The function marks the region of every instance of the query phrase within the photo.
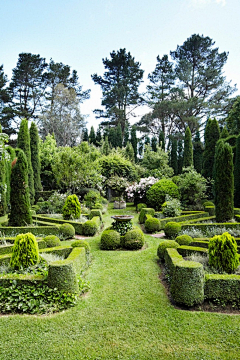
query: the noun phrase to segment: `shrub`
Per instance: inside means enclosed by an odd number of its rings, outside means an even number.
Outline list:
[[[85,235],[90,236],[94,236],[98,230],[99,228],[100,223],[100,219],[98,216],[91,219],[92,220],[87,220],[82,226],[84,236]]]
[[[193,238],[191,236],[187,235],[180,235],[176,237],[175,241],[180,245],[189,245],[193,240]]]
[[[231,273],[238,267],[239,263],[239,259],[237,251],[237,244],[235,240],[229,233],[226,232],[221,235],[217,235],[210,239],[208,248],[209,252],[209,265],[224,272]]]
[[[66,220],[73,219],[77,219],[80,217],[81,211],[81,206],[79,201],[77,195],[73,194],[74,195],[69,195],[66,200],[62,210],[63,218]]]
[[[34,235],[30,233],[25,233],[27,234],[19,234],[15,239],[14,245],[12,251],[12,255],[10,263],[11,265],[14,269],[26,268],[39,262],[39,254],[38,245],[36,239]]]
[[[124,246],[126,249],[133,250],[137,250],[142,248],[144,244],[145,240],[145,239],[144,235],[141,229],[137,228],[127,232],[124,237]]]
[[[168,195],[166,196],[166,200],[163,204],[162,207],[162,211],[165,217],[172,217],[179,216],[181,213],[181,204],[179,200],[177,199],[173,199]]]
[[[57,236],[53,235],[49,235],[45,237],[44,240],[47,246],[47,247],[51,248],[52,247],[56,247],[61,245],[60,239]]]
[[[139,203],[138,205],[137,203],[137,212],[139,212],[143,209],[141,208],[147,208],[147,205],[143,203]]]
[[[158,247],[157,251],[157,255],[159,258],[159,259],[163,261],[164,259],[164,257],[165,249],[169,248],[173,248],[177,249],[179,246],[179,245],[176,241],[172,240],[166,240],[162,242],[161,242]]]
[[[159,180],[158,179],[153,177],[150,177],[146,178],[142,178],[139,183],[136,183],[136,182],[129,186],[128,187],[126,190],[126,194],[128,199],[135,202],[134,203],[135,205],[138,203],[142,202],[142,203],[146,201],[146,193],[149,188],[155,183]]]
[[[203,204],[204,207],[209,206],[214,206],[214,203],[210,201],[204,201]]]
[[[75,247],[84,247],[87,255],[88,254],[90,253],[90,248],[91,250],[89,243],[87,241],[83,240],[78,240],[74,242],[70,245],[74,248]]]
[[[94,217],[98,216],[102,221],[102,213],[100,209],[93,209],[90,211],[89,218],[90,220]]]
[[[181,225],[179,223],[175,222],[169,222],[165,225],[164,230],[165,234],[167,238],[172,239],[176,238],[176,237],[179,233],[181,230]]]
[[[120,247],[120,235],[117,231],[113,230],[104,230],[101,236],[100,248],[103,250],[114,250]]]
[[[90,190],[84,197],[85,202],[87,207],[89,207],[91,210],[95,205],[95,204],[99,202],[101,198],[101,196],[99,192],[100,191],[94,190]]]
[[[75,235],[75,230],[73,226],[72,225],[67,223],[68,224],[64,224],[60,225],[59,229],[60,231],[60,238],[66,240],[74,237]]]
[[[159,219],[155,218],[154,219],[151,215],[147,215],[147,220],[145,222],[145,229],[147,233],[153,233],[160,230],[160,224]]]
[[[149,207],[153,207],[156,211],[160,211],[163,203],[164,203],[166,195],[168,194],[169,195],[173,198],[179,198],[179,193],[177,185],[173,183],[173,181],[166,179],[161,179],[153,185],[150,188],[147,192],[146,196],[147,200],[147,203]]]
[[[95,204],[92,208],[92,209],[96,209],[103,210],[103,205],[100,203],[99,202],[95,203]]]
[[[142,208],[140,213],[139,216],[139,223],[141,224],[145,223],[146,220],[146,216],[147,214],[153,216],[155,215],[155,210],[151,208]]]

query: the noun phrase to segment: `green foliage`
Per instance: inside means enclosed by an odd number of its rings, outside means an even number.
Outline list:
[[[49,235],[45,237],[44,240],[46,244],[46,246],[50,248],[60,246],[61,244],[60,240],[57,236],[53,235]]]
[[[178,141],[177,147],[178,159],[178,174],[181,174],[182,173],[183,163],[183,143],[181,139],[179,140]]]
[[[229,137],[229,133],[226,126],[225,125],[221,132],[220,137],[220,139],[225,139]]]
[[[152,176],[156,178],[171,177],[173,174],[173,170],[168,164],[168,153],[165,152],[162,148],[158,147],[156,152],[152,150],[150,145],[145,145],[144,155],[142,160],[141,165],[146,168],[146,171],[145,176]]]
[[[114,250],[120,247],[120,233],[114,230],[104,230],[101,236],[100,248],[103,250]]]
[[[88,254],[89,254],[91,249],[89,243],[87,241],[83,240],[78,240],[76,241],[72,243],[71,242],[71,246],[74,248],[75,247],[84,247],[87,255]]]
[[[145,240],[144,235],[141,229],[137,228],[136,228],[127,232],[124,237],[124,248],[128,249],[129,250],[137,250],[142,248],[145,242]]]
[[[240,207],[240,190],[239,192],[240,186],[240,134],[237,138],[236,145],[236,154],[235,158],[234,175],[234,185],[235,189],[234,196],[234,203],[236,207]]]
[[[90,221],[92,218],[97,216],[98,217],[101,219],[102,222],[102,214],[101,210],[96,208],[96,206],[97,202],[94,207],[95,208],[91,210],[89,216]],[[100,203],[99,205],[101,205]]]
[[[15,239],[14,245],[12,251],[12,255],[10,263],[12,268],[16,269],[25,268],[29,267],[30,265],[34,265],[38,263],[39,261],[39,254],[38,245],[36,239],[34,235],[30,233],[25,233],[27,234],[19,234]]]
[[[86,206],[90,208],[91,210],[95,205],[96,203],[100,201],[101,197],[101,196],[99,192],[100,191],[95,190],[91,190],[84,196],[84,200],[86,204]]]
[[[231,304],[235,308],[240,309],[240,291],[239,293],[240,285],[240,280],[239,275],[211,274],[205,274],[205,278],[204,293],[206,299],[209,300],[217,305],[221,304],[221,305],[225,306],[227,304]]]
[[[165,137],[163,132],[161,130],[159,133],[159,147],[161,147],[165,152]]]
[[[132,222],[130,221],[114,221],[112,224],[112,229],[113,229],[118,232],[119,232],[121,236],[123,236],[130,230],[132,230],[133,226]]]
[[[151,140],[151,145],[152,151],[156,152],[157,150],[157,145],[158,141],[156,137],[157,136],[153,136]]]
[[[30,140],[31,158],[31,162],[33,171],[34,185],[35,192],[40,191],[42,190],[41,177],[40,179],[41,165],[40,161],[39,144],[39,139],[38,130],[36,125],[35,122],[31,122],[30,133]]]
[[[94,128],[95,127],[91,126],[89,137],[89,143],[92,144],[96,145],[96,137],[95,133]]]
[[[68,224],[64,224],[60,225],[59,230],[60,234],[60,238],[65,240],[73,238],[75,235],[75,231],[74,227],[70,224],[66,223]]]
[[[101,217],[101,210],[105,209],[104,208],[103,206],[100,202],[96,202],[93,207],[92,210],[99,210],[98,215],[96,215]]]
[[[215,156],[214,171],[214,181],[215,179],[214,188],[214,201],[215,205],[216,221],[221,222],[227,221],[233,218],[234,210],[233,212],[234,204],[234,186],[233,163],[233,158],[232,149],[230,145],[220,140],[217,145],[216,150]]]
[[[28,186],[28,166],[26,156],[21,149],[16,149],[17,163],[13,166],[11,174],[11,186],[10,199],[11,209],[9,217],[9,226],[25,226],[32,223],[32,219],[30,211],[29,189]]]
[[[177,152],[177,139],[174,138],[171,143],[171,148],[170,161],[170,165],[173,169],[174,173],[174,175],[177,175],[178,171],[178,167]]]
[[[162,262],[164,259],[165,250],[169,248],[173,248],[176,249],[180,246],[179,245],[176,241],[172,240],[165,240],[159,244],[157,251],[157,255]]]
[[[66,200],[62,210],[63,218],[66,220],[73,219],[77,219],[80,217],[81,211],[81,207],[80,203],[76,194],[72,194],[74,195],[69,195]]]
[[[145,223],[146,219],[146,215],[148,214],[149,215],[154,216],[155,212],[155,210],[151,208],[142,208],[139,215],[139,223],[141,224]]]
[[[212,206],[215,206],[213,202],[209,201],[205,201],[201,204],[205,207]]]
[[[22,149],[25,154],[27,159],[28,171],[28,181],[29,191],[30,201],[33,206],[34,202],[35,192],[34,184],[33,171],[31,159],[31,158],[30,137],[28,127],[28,120],[24,118],[21,122],[19,130],[17,144],[18,148]]]
[[[221,235],[217,235],[210,239],[208,248],[209,254],[209,265],[224,272],[230,273],[234,272],[239,265],[239,260],[237,248],[237,244],[234,238],[228,233],[226,232]]]
[[[147,215],[146,214],[147,218],[144,225],[145,227],[146,232],[148,233],[152,233],[156,232],[160,230],[160,224],[159,219],[155,218],[150,215]]]
[[[138,205],[137,203],[137,212],[141,212],[142,208],[147,208],[147,205],[143,203],[139,203]]]
[[[49,190],[56,189],[56,181],[55,174],[53,171],[53,166],[54,164],[57,151],[57,146],[55,138],[53,135],[48,134],[46,137],[44,143],[41,139],[39,145],[40,154],[41,172],[41,178],[44,190]]]
[[[230,130],[230,133],[233,134],[239,134],[240,130],[240,96],[237,96],[231,110],[230,111],[226,120],[227,122],[227,126]]]
[[[127,178],[129,182],[130,181],[134,181],[136,178],[136,173],[134,165],[128,160],[123,157],[120,153],[116,152],[115,152],[106,156],[102,156],[99,160],[99,162],[101,170],[101,174],[107,178],[109,178],[113,176],[117,176]]]
[[[100,219],[97,215],[90,220],[88,220],[82,225],[83,233],[84,235],[89,236],[94,236],[97,232],[99,229],[100,223]]]
[[[215,147],[220,137],[220,131],[218,123],[216,119],[210,120],[212,119],[208,119],[207,124],[205,130],[204,137],[205,147],[203,155],[203,169],[202,173],[205,178],[213,178],[214,159],[215,151]]]
[[[186,245],[188,246],[193,240],[193,238],[191,236],[187,235],[180,235],[176,237],[175,241],[180,245]]]
[[[172,198],[168,195],[166,195],[166,200],[163,204],[162,207],[162,211],[165,217],[175,217],[180,215],[181,213],[181,204],[179,200],[178,199],[174,199]]]
[[[203,145],[200,139],[200,134],[198,130],[194,139],[193,146],[193,161],[195,170],[199,173],[201,173],[202,169],[203,157]]]
[[[134,150],[132,145],[128,140],[125,150],[125,156],[129,161],[134,162],[135,162],[135,155]]]
[[[161,210],[162,204],[164,203],[166,195],[170,195],[173,198],[179,198],[179,193],[177,185],[172,182],[171,180],[165,179],[161,179],[150,187],[146,194],[148,206],[152,207],[157,211]]]
[[[181,230],[181,225],[179,223],[175,222],[168,222],[165,226],[164,228],[165,236],[170,239],[175,239],[177,237]]]
[[[37,204],[38,208],[37,211],[38,214],[60,214],[67,198],[68,194],[69,193],[61,194],[60,193],[56,191],[47,199],[49,200],[44,201],[43,198],[39,198]]]
[[[185,132],[184,145],[183,162],[183,167],[193,166],[193,153],[192,136],[191,131],[189,127],[188,126]]]

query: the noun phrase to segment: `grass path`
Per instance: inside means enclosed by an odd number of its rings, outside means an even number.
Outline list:
[[[160,240],[146,235],[148,246],[144,251],[99,251],[100,236],[90,239],[93,257],[93,262],[87,274],[87,278],[91,285],[91,290],[79,303],[76,307],[59,314],[44,317],[30,316],[4,316],[0,318],[0,360],[36,360],[89,359],[93,360],[108,359],[133,359],[140,360],[153,359],[206,360],[210,359],[235,360],[240,359],[240,316],[208,313],[183,311],[175,309],[169,302],[164,289],[159,280],[159,268],[157,263],[156,250]],[[107,223],[111,222],[108,216]]]

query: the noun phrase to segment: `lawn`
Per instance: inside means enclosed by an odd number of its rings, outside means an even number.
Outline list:
[[[93,261],[86,275],[86,279],[90,282],[91,288],[88,294],[82,297],[77,306],[62,313],[49,316],[1,316],[0,321],[0,331],[1,335],[0,350],[0,360],[33,360],[90,359],[94,360],[109,359],[169,359],[190,360],[227,359],[235,360],[240,359],[240,316],[213,313],[193,312],[175,309],[170,303],[159,279],[160,269],[157,262],[156,251],[160,240],[146,235],[148,247],[142,251],[99,251],[100,235],[89,240],[92,250]],[[111,223],[110,216],[114,214],[133,213],[134,208],[128,207],[127,211],[121,210],[110,210],[105,216],[105,227]],[[137,217],[135,212],[135,223]]]

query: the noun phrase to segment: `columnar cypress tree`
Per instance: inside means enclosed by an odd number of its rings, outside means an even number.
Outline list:
[[[6,215],[7,209],[6,193],[7,191],[6,174],[6,170],[5,151],[4,142],[1,141],[0,163],[0,216]],[[2,128],[0,124],[0,133],[2,133]]]
[[[84,141],[88,142],[89,141],[88,130],[86,127],[83,131],[83,134],[82,141]]]
[[[183,167],[193,166],[193,153],[192,136],[191,131],[189,127],[188,126],[185,132],[184,145],[183,162]]]
[[[236,154],[235,158],[234,177],[234,185],[235,189],[234,198],[234,203],[236,207],[240,207],[240,134],[237,138],[236,145]]]
[[[96,138],[95,131],[93,126],[91,126],[89,137],[89,142],[90,144],[94,144],[95,146],[96,142]]]
[[[32,219],[30,211],[29,186],[28,188],[28,164],[26,156],[21,149],[16,149],[16,153],[17,159],[16,164],[13,166],[11,174],[11,184],[10,199],[11,209],[9,217],[9,226],[25,226],[32,223]]]
[[[135,156],[133,147],[131,143],[129,142],[128,142],[126,147],[125,150],[125,154],[126,158],[130,160],[131,162],[135,162]]]
[[[205,147],[203,155],[203,168],[202,173],[205,178],[213,178],[213,172],[214,162],[215,150],[216,144],[220,137],[220,131],[218,123],[216,119],[210,120],[212,119],[208,119],[208,121],[206,125],[204,137],[205,143]]]
[[[118,123],[118,125],[116,129],[115,128],[116,136],[116,147],[118,147],[122,148],[123,138],[122,133],[122,129],[120,123]]]
[[[111,150],[110,149],[109,143],[108,141],[108,137],[106,136],[102,146],[102,150],[101,150],[104,156],[105,155],[109,155]]]
[[[159,137],[159,145],[165,152],[165,140],[164,133],[161,131],[160,130]]]
[[[203,153],[203,145],[200,139],[200,135],[199,131],[197,131],[193,144],[193,157],[194,167],[198,173],[201,173],[202,169]]]
[[[223,139],[227,138],[229,135],[229,133],[226,126],[225,125],[222,131],[221,130],[220,138]]]
[[[100,146],[102,140],[102,136],[100,127],[98,125],[98,128],[96,134],[96,146]]]
[[[33,121],[31,124],[30,131],[30,140],[31,156],[31,160],[33,172],[34,180],[34,186],[36,193],[38,190],[38,192],[42,190],[41,178],[40,177],[41,168],[39,150],[39,139],[38,130],[36,125]]]
[[[13,160],[16,158],[15,149],[14,149],[10,146],[9,145],[6,149],[9,155],[9,159],[6,160],[6,180],[7,188],[6,197],[7,207],[10,208],[10,183],[11,171],[12,167],[11,165]]]
[[[182,140],[178,140],[177,148],[178,156],[178,174],[181,174],[182,173],[183,163],[183,145]]]
[[[170,161],[170,165],[173,169],[174,171],[174,175],[177,175],[178,167],[177,150],[177,139],[172,139],[171,146],[171,152]]]
[[[131,143],[134,151],[135,159],[135,163],[137,160],[137,146],[138,140],[137,142],[136,127],[134,126],[132,126],[131,131]]]
[[[30,139],[28,127],[28,123],[27,119],[23,119],[21,122],[19,131],[18,136],[17,144],[19,148],[23,150],[25,154],[27,159],[28,169],[28,181],[30,200],[31,204],[34,204],[35,191],[34,186],[33,172],[31,160]]]
[[[214,181],[215,179],[214,188],[215,205],[216,219],[217,222],[224,222],[229,220],[233,218],[234,212],[234,186],[233,163],[233,158],[232,149],[230,145],[222,140],[217,142],[214,164]]]
[[[130,128],[129,123],[127,120],[125,127],[123,137],[123,146],[126,147],[128,142],[129,142],[130,135],[129,132]]]
[[[153,151],[156,152],[157,152],[157,142],[158,142],[156,137],[154,135],[151,140],[151,146]]]

